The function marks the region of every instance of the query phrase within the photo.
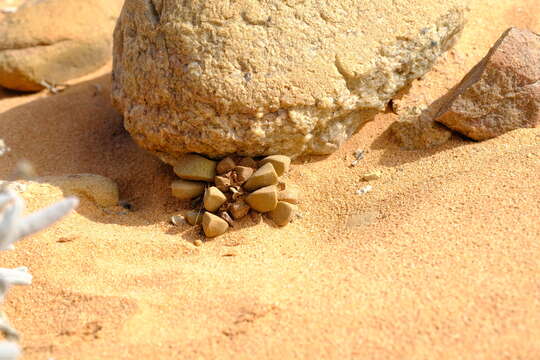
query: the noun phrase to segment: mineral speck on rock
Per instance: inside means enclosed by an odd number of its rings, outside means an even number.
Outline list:
[[[113,102],[124,116],[125,126],[138,144],[172,164],[184,153],[199,153],[216,159],[233,154],[252,156],[279,154],[294,156],[305,154],[328,154],[334,151],[362,125],[383,109],[391,98],[408,83],[426,73],[441,54],[452,46],[464,23],[463,10],[465,0],[379,0],[306,1],[294,2],[279,0],[268,2],[236,1],[232,2],[183,0],[159,1],[126,0],[114,36]]]
[[[475,67],[471,71],[454,90],[449,102],[442,107],[437,117],[438,121],[470,138],[477,140],[486,140],[503,134],[509,131],[520,128],[532,128],[540,125],[540,35],[528,31],[510,27],[501,37],[492,48],[484,59]]]

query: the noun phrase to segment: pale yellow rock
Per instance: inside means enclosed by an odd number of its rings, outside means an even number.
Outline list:
[[[231,157],[227,157],[223,159],[217,164],[216,171],[218,175],[222,175],[228,172],[233,169],[236,165],[234,161]]]
[[[100,175],[92,174],[71,174],[73,175],[55,176],[49,176],[38,178],[36,182],[43,182],[51,184],[60,188],[64,194],[64,196],[74,195],[88,198],[96,204],[103,207],[115,206],[118,205],[119,199],[119,190],[117,184],[111,179]]]
[[[247,196],[245,200],[248,205],[253,209],[259,212],[263,213],[274,210],[278,202],[277,197],[277,188],[274,184],[257,190]]]
[[[246,156],[324,154],[332,153],[363,124],[384,108],[400,89],[427,72],[441,54],[453,45],[464,23],[463,9],[468,2],[464,0],[377,0],[294,1],[290,0],[260,1],[175,0],[159,1],[126,0],[114,36],[113,102],[124,116],[125,126],[139,144],[168,162],[185,152],[198,153],[217,158],[237,154]]]
[[[296,187],[290,186],[286,186],[288,187],[284,190],[280,191],[278,195],[278,200],[280,201],[284,201],[293,204],[298,204],[300,197],[300,192],[298,188]]]
[[[293,204],[283,201],[279,201],[277,204],[275,209],[269,212],[269,216],[277,226],[284,226],[290,223],[294,215],[297,210],[297,206]]]
[[[254,173],[254,169],[250,167],[242,166],[237,166],[233,169],[236,175],[235,184],[236,182],[239,186],[245,183],[253,174]]]
[[[193,210],[189,210],[184,216],[184,218],[188,224],[195,226],[195,225],[199,225],[202,223],[203,215],[202,211]]]
[[[363,175],[362,178],[365,181],[371,181],[380,179],[382,175],[382,172],[378,170],[372,172],[370,172]]]
[[[176,160],[174,164],[174,171],[177,176],[185,180],[191,180],[211,182],[213,181],[216,174],[216,169],[217,163],[204,157],[193,154],[187,154]]]
[[[174,180],[171,185],[172,194],[173,196],[182,200],[189,200],[197,197],[203,194],[205,188],[205,184],[201,182],[188,181],[184,180]]]
[[[210,212],[213,212],[217,210],[224,204],[226,200],[226,196],[216,187],[209,187],[205,192],[203,201],[205,209]]]
[[[218,216],[208,212],[205,212],[202,221],[202,225],[205,236],[211,238],[219,236],[225,233],[229,229],[229,224],[225,220]]]
[[[272,164],[271,163],[267,163],[254,172],[252,176],[244,183],[243,187],[249,191],[253,191],[263,187],[272,185],[277,184],[278,180],[278,176]]]
[[[291,160],[290,157],[283,155],[271,155],[261,160],[259,164],[261,165],[261,166],[265,164],[270,163],[273,165],[276,172],[278,176],[282,176],[288,172],[290,167]]]

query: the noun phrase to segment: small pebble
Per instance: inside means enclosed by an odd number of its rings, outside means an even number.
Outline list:
[[[247,191],[252,191],[268,186],[273,185],[278,183],[278,177],[276,171],[271,163],[267,163],[257,170],[253,174],[246,182],[243,186]]]
[[[196,240],[192,243],[197,247],[199,247],[203,245],[203,241],[199,239]]]
[[[225,233],[229,228],[229,224],[223,219],[209,212],[205,212],[203,216],[202,223],[203,230],[205,235],[210,238],[216,237],[221,235]]]
[[[371,181],[380,179],[382,175],[381,171],[377,171],[379,170],[364,174],[362,178],[363,178],[364,181]]]
[[[282,155],[273,155],[265,158],[260,161],[259,164],[261,166],[270,163],[273,165],[276,172],[278,176],[282,176],[288,172],[290,167],[291,161],[290,157]]]
[[[226,157],[219,162],[216,167],[216,172],[218,175],[222,175],[232,170],[236,165],[234,161],[231,157]]]
[[[248,205],[253,209],[259,212],[263,213],[274,210],[277,205],[277,188],[275,185],[271,185],[262,188],[248,195],[245,200]]]
[[[182,216],[175,215],[171,217],[171,223],[176,226],[179,226],[184,223],[184,218],[180,217]]]
[[[218,188],[213,186],[213,187],[208,188],[205,192],[203,200],[204,206],[207,211],[213,212],[217,210],[224,204],[227,199],[225,195]]]
[[[372,191],[372,186],[370,185],[365,186],[364,188],[357,190],[356,194],[358,195],[362,195],[367,193],[371,191]]]
[[[246,216],[248,213],[250,209],[249,205],[244,201],[242,200],[238,200],[232,204],[231,205],[229,209],[234,219],[238,220]]]
[[[174,167],[174,171],[179,178],[186,180],[192,180],[209,182],[213,181],[216,174],[216,168],[217,164],[216,162],[194,154],[189,154],[181,157],[176,163]]]
[[[203,194],[205,188],[205,184],[201,182],[188,181],[184,180],[174,180],[171,185],[172,195],[177,198],[183,200],[189,200],[197,197]]]
[[[200,225],[202,222],[202,211],[190,210],[184,215],[184,218],[187,223],[193,226]]]
[[[275,209],[269,212],[269,216],[277,226],[284,226],[290,223],[297,209],[297,206],[287,202],[281,201],[277,203],[277,204]]]

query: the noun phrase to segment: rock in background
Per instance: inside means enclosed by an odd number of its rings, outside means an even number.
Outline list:
[[[520,128],[532,128],[540,125],[540,35],[524,30],[512,28],[504,33],[487,55],[462,81],[453,91],[450,97],[450,101],[442,107],[436,120],[474,140],[486,140],[503,134],[509,131]]]
[[[4,13],[0,19],[0,86],[20,91],[37,91],[44,88],[44,82],[51,85],[60,84],[68,80],[88,73],[102,66],[110,59],[112,42],[111,35],[122,4],[122,0],[86,0],[82,1],[50,0],[42,1],[28,0],[13,12]]]
[[[113,100],[124,116],[126,127],[140,145],[173,164],[178,156],[191,151],[213,157],[221,157],[231,154],[254,156],[281,153],[290,155],[331,153],[376,113],[406,84],[428,71],[437,57],[452,45],[464,22],[461,1],[377,1],[355,0],[316,3],[309,1],[290,6],[284,1],[274,1],[263,4],[245,1],[224,4],[218,1],[168,1],[145,1],[127,0],[115,32],[113,82]]]

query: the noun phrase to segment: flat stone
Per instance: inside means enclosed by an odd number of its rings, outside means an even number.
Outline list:
[[[203,194],[205,187],[205,183],[192,181],[180,180],[176,180],[172,182],[171,187],[172,194],[173,196],[182,200],[190,200],[195,198]]]
[[[203,201],[205,209],[210,212],[215,212],[224,204],[227,199],[225,195],[216,187],[209,187],[205,192]]]
[[[176,175],[182,179],[189,180],[194,180],[210,182],[214,180],[216,173],[216,169],[217,163],[204,157],[193,154],[188,154],[179,158],[174,165],[174,171]]]
[[[372,172],[370,172],[363,175],[362,178],[365,181],[372,181],[380,179],[382,175],[382,172],[378,170]]]
[[[271,155],[261,160],[259,163],[261,166],[267,163],[271,163],[273,166],[278,176],[282,176],[288,172],[290,167],[291,160],[290,157],[283,155]]]
[[[270,211],[268,215],[276,225],[280,226],[284,226],[289,224],[297,210],[297,206],[293,204],[283,201],[279,201],[276,206],[274,210]]]
[[[453,45],[464,24],[464,0],[422,0],[262,1],[202,1],[187,0],[155,1],[126,0],[114,37],[113,102],[124,116],[125,126],[138,144],[170,162],[184,153],[200,153],[216,159],[235,154],[250,156],[318,154],[331,154],[364,124],[385,108],[390,99],[407,84],[429,71],[438,57]],[[215,39],[227,39],[218,44]]]
[[[291,186],[288,186],[285,190],[279,191],[278,196],[278,200],[281,201],[287,202],[293,204],[298,204],[300,196],[299,188]]]
[[[80,1],[48,0],[46,1],[27,1],[13,12],[0,17],[0,86],[21,91],[38,91],[44,89],[44,83],[52,85],[62,84],[68,80],[87,74],[103,66],[111,58],[112,36],[116,18],[120,13],[123,0],[90,0]]]
[[[231,157],[227,157],[223,159],[217,164],[216,171],[218,175],[222,175],[232,170],[236,165],[234,161]]]
[[[65,197],[66,196],[75,195],[89,199],[97,205],[104,207],[117,206],[119,202],[119,192],[118,185],[111,179],[100,175],[92,174],[70,174],[72,175],[52,176],[41,177],[36,179],[37,182],[48,183],[61,189]]]
[[[246,203],[254,210],[263,213],[274,210],[276,207],[278,201],[277,198],[277,187],[274,185],[261,188],[250,194],[245,198]]]
[[[203,216],[202,222],[202,226],[205,236],[209,238],[213,238],[221,235],[225,233],[229,228],[229,224],[225,220],[218,216],[208,212],[205,212]]]
[[[271,163],[267,163],[254,172],[252,176],[242,185],[248,191],[253,191],[266,186],[278,184],[278,176],[272,164]]]
[[[235,220],[238,220],[244,217],[249,213],[250,207],[245,201],[241,200],[237,200],[237,201],[231,204],[228,210],[232,213],[231,214]]]
[[[192,210],[189,211],[188,210],[184,216],[184,218],[188,224],[193,225],[191,226],[200,225],[202,222],[203,216],[202,211]]]
[[[449,100],[441,109],[436,119],[448,127],[474,140],[484,140],[496,137],[514,129],[538,127],[540,123],[540,35],[528,31],[510,27],[501,37],[492,48],[484,59],[469,72],[458,86],[454,88]]]

